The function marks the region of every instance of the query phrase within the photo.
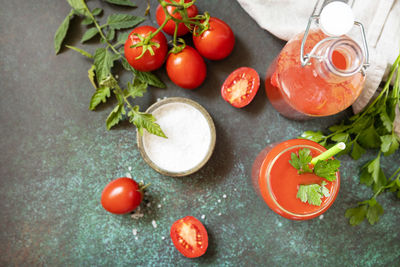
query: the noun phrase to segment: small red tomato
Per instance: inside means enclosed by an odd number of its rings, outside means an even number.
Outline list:
[[[112,181],[105,187],[102,193],[101,198],[101,203],[104,209],[112,213],[117,214],[125,214],[131,212],[139,206],[142,200],[143,196],[142,192],[137,182],[130,178],[124,177]]]
[[[167,73],[171,81],[177,85],[183,88],[189,89],[193,89],[199,87],[203,82],[206,76],[206,65],[203,59],[195,49],[191,47],[186,45],[183,50],[176,54],[170,53],[167,59],[166,64]]]
[[[163,9],[161,5],[158,5],[157,9],[156,10],[156,19],[157,23],[161,26],[165,20],[166,16]],[[164,32],[170,35],[173,35],[175,30],[175,22],[171,20],[169,20],[166,24],[163,29]],[[179,23],[178,25],[177,36],[181,36],[186,34],[190,31],[189,30],[185,25],[184,23]],[[194,17],[198,14],[198,10],[196,6],[197,5],[191,5],[187,10],[187,14],[189,18]],[[170,6],[166,6],[167,10],[169,14],[175,18],[180,19],[182,19],[182,16],[178,13],[173,13],[176,8],[177,7]],[[184,0],[186,4],[192,0]],[[178,3],[181,1],[177,0],[173,0],[173,1]],[[171,3],[171,0],[167,0],[166,2]]]
[[[194,217],[190,216],[187,216],[173,223],[171,227],[170,234],[173,243],[177,250],[181,253],[186,257],[190,258],[194,258],[202,256],[206,252],[208,245],[208,236],[207,231],[201,222]]]
[[[236,107],[241,108],[247,105],[252,101],[256,94],[258,90],[260,83],[260,79],[258,73],[254,69],[247,67],[242,67],[237,69],[229,75],[222,85],[221,92],[223,99],[230,103],[232,106]]]
[[[141,55],[143,47],[130,47],[140,42],[140,38],[134,34],[144,37],[148,36],[151,32],[155,32],[156,28],[149,26],[141,26],[134,29],[129,35],[125,43],[124,50],[126,59],[131,66],[137,70],[142,71],[152,71],[161,67],[165,60],[168,50],[167,41],[164,35],[160,32],[154,36],[151,40],[151,42],[158,43],[159,47],[158,48],[154,45],[151,46],[154,52],[154,56],[150,54],[150,51],[146,51],[141,58],[137,59],[137,57]]]
[[[193,41],[196,48],[202,56],[208,59],[213,60],[218,60],[222,59],[226,57],[232,52],[235,42],[234,34],[229,26],[223,21],[215,17],[211,17],[209,21],[209,29],[204,32],[200,35],[193,34]],[[195,30],[196,33],[196,27]]]

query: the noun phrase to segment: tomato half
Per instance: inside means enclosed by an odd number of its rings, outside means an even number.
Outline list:
[[[212,16],[209,21],[209,29],[197,36],[193,33],[193,39],[194,45],[201,55],[206,58],[212,60],[218,60],[222,59],[226,57],[232,52],[235,42],[234,34],[228,24],[221,20]]]
[[[142,57],[138,59],[135,59],[142,54],[142,47],[136,47],[130,48],[141,40],[134,34],[137,34],[144,37],[149,35],[151,32],[155,32],[157,29],[151,26],[141,26],[134,29],[129,35],[125,43],[124,50],[126,59],[131,66],[136,69],[140,71],[152,71],[161,67],[165,60],[167,53],[168,49],[167,42],[166,38],[162,32],[160,32],[151,39],[151,41],[159,44],[158,49],[154,44],[152,47],[155,55],[150,55],[150,51],[146,51]]]
[[[167,73],[172,82],[179,86],[183,88],[189,89],[193,89],[199,87],[203,82],[206,76],[206,65],[203,59],[200,55],[195,49],[191,47],[186,45],[184,49],[177,54],[171,53],[169,55],[166,62],[166,67]]]
[[[201,222],[192,216],[187,216],[173,223],[171,227],[170,234],[173,243],[177,250],[181,253],[186,257],[191,258],[199,257],[203,255],[206,251],[208,246],[208,236],[207,231]]]
[[[101,203],[105,210],[115,214],[123,214],[131,212],[139,206],[142,200],[143,196],[139,186],[137,182],[130,178],[123,177],[112,181],[105,187],[102,193],[101,198]]]
[[[158,5],[157,9],[156,10],[156,19],[157,23],[161,26],[164,22],[166,18],[164,11],[161,5]],[[166,24],[163,29],[164,32],[170,35],[173,35],[175,30],[175,22],[171,20],[166,23]],[[184,23],[179,23],[178,25],[177,36],[181,36],[186,34],[190,31],[189,30],[185,25]],[[198,14],[198,10],[196,6],[197,5],[193,5],[188,8],[187,9],[187,14],[189,18],[194,17]],[[178,19],[182,19],[182,16],[178,13],[173,13],[176,8],[176,7],[171,6],[167,6],[167,10],[169,14]],[[186,4],[192,0],[184,0]],[[178,0],[172,0],[175,2],[181,2]],[[171,0],[170,0],[165,1],[171,3]]]
[[[224,100],[225,100],[233,106],[239,108],[241,108],[247,105],[252,101],[256,94],[258,90],[260,83],[260,79],[258,73],[254,69],[247,67],[242,67],[237,69],[229,75],[223,84],[221,90],[221,94]]]

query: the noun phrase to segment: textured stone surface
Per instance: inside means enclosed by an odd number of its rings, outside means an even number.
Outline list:
[[[159,97],[170,96],[187,97],[197,101],[206,108],[214,119],[217,131],[217,143],[215,152],[208,164],[196,174],[185,178],[164,177],[148,167],[141,158],[135,142],[135,127],[125,123],[110,132],[105,129],[105,119],[111,109],[111,105],[102,105],[97,112],[88,112],[88,103],[93,90],[87,77],[89,61],[77,53],[65,49],[56,57],[53,51],[53,34],[69,10],[66,1],[1,1],[0,16],[0,134],[0,266],[16,265],[123,266],[213,265],[226,266],[374,266],[378,265],[399,266],[400,250],[400,202],[390,193],[378,197],[386,213],[374,227],[364,223],[358,227],[351,227],[344,216],[346,209],[371,196],[371,191],[358,183],[358,167],[374,156],[370,154],[355,162],[344,156],[342,171],[342,184],[337,200],[323,218],[303,222],[289,221],[273,213],[253,191],[250,180],[251,165],[258,152],[268,143],[296,137],[303,131],[321,129],[345,117],[345,113],[334,117],[304,122],[289,121],[278,115],[268,102],[262,85],[253,103],[241,110],[233,108],[220,97],[220,87],[225,77],[237,67],[250,66],[256,69],[263,80],[267,66],[278,53],[284,43],[259,28],[235,1],[197,1],[200,11],[208,10],[231,25],[236,37],[236,45],[232,55],[223,61],[207,62],[208,76],[204,85],[193,91],[178,88],[168,81],[165,70],[160,70],[156,73],[167,83],[168,89],[153,89],[137,102],[145,109]],[[153,183],[148,192],[151,206],[142,205],[143,217],[135,221],[129,215],[115,216],[104,211],[99,202],[102,189],[108,182],[129,172],[134,179]],[[169,229],[173,221],[190,214],[202,220],[208,230],[210,242],[207,254],[199,259],[186,259],[175,250],[169,237]],[[101,1],[89,1],[91,7],[102,6],[107,14],[118,12],[131,12],[142,16],[146,2],[137,0],[139,8],[130,10],[111,6]],[[85,28],[79,26],[79,19],[74,19],[66,43],[78,46]],[[384,170],[390,174],[400,164],[400,154],[383,159]],[[156,1],[152,0],[151,19],[147,24],[153,24]],[[93,52],[96,46],[96,41],[84,47]],[[153,228],[151,221],[157,221],[158,228]],[[122,75],[122,80],[128,81],[129,75]],[[132,232],[137,229],[137,241]]]

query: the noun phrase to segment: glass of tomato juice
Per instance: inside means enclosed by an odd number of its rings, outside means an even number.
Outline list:
[[[298,174],[297,170],[289,162],[292,152],[296,153],[301,149],[306,148],[310,149],[312,157],[315,157],[327,150],[323,146],[313,141],[304,139],[292,139],[276,144],[276,143],[269,145],[263,150],[259,154],[254,162],[252,170],[252,180],[255,190],[273,211],[286,218],[294,220],[304,220],[311,219],[320,215],[326,211],[333,203],[338,193],[340,185],[340,176],[338,171],[336,174],[336,180],[331,182],[326,180],[311,173]],[[297,196],[297,192],[300,185],[315,184],[321,184],[323,180],[327,183],[326,187],[329,191],[329,197],[322,197],[322,204],[317,206],[302,202]]]

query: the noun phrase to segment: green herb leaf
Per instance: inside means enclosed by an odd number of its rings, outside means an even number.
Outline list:
[[[358,140],[358,141],[360,144],[362,146],[366,148],[376,148],[380,146],[380,140],[379,136],[376,131],[374,126],[373,123],[366,129],[365,129],[361,132],[360,133]]]
[[[336,159],[329,159],[327,160],[321,160],[316,163],[314,167],[314,173],[318,176],[327,179],[328,181],[332,181],[336,180],[336,174],[339,170],[340,165],[340,161]]]
[[[391,133],[393,134],[382,136],[380,137],[381,141],[381,151],[385,153],[383,154],[386,156],[393,154],[399,147],[399,143],[396,138],[394,133]]]
[[[143,133],[143,129],[146,129],[149,133],[154,134],[161,137],[167,138],[161,129],[161,127],[156,123],[155,122],[156,120],[152,114],[144,113],[139,111],[139,107],[135,106],[132,110],[128,112],[128,116],[130,117],[130,122],[134,124],[137,128],[141,136]]]
[[[133,27],[141,23],[145,20],[145,18],[131,15],[127,14],[113,14],[108,17],[107,22],[110,28],[119,30],[120,29],[132,28]]]
[[[371,186],[373,184],[374,180],[371,174],[369,173],[368,168],[363,168],[360,176],[360,183],[363,184],[368,185],[366,186]]]
[[[310,161],[311,163],[312,158],[310,149],[304,148],[305,149],[300,149],[298,152],[298,157],[295,152],[294,154],[292,151],[291,156],[291,160],[289,160],[289,162],[293,167],[297,169],[299,174],[306,173],[306,172],[311,173],[312,171],[309,166]]]
[[[307,202],[312,205],[319,206],[322,204],[322,198],[324,197],[328,197],[329,195],[329,190],[325,187],[326,183],[326,182],[323,181],[321,185],[317,184],[304,185],[300,185],[296,196],[298,198],[303,202]]]
[[[358,207],[352,208],[346,210],[345,217],[349,218],[349,223],[353,226],[359,225],[365,218],[367,213],[367,206],[365,205],[359,205]]]
[[[390,133],[391,131],[392,133],[392,122],[387,113],[386,110],[385,106],[382,106],[381,110],[379,114],[380,119],[382,123],[385,128],[386,131]]]
[[[67,0],[70,5],[74,10],[77,14],[87,16],[90,14],[87,11],[85,1],[83,0]]]
[[[114,126],[119,123],[119,122],[126,113],[126,112],[124,108],[124,104],[122,103],[123,104],[118,104],[112,111],[107,118],[106,123],[107,129],[109,130]]]
[[[73,17],[74,13],[72,10],[70,12],[63,21],[57,30],[54,37],[54,45],[55,53],[58,54],[61,48],[62,43],[65,38],[66,35],[69,27],[70,21]]]
[[[366,215],[367,219],[371,225],[375,224],[379,219],[379,218],[384,212],[384,210],[381,205],[377,202],[375,198],[372,198],[372,199],[368,201],[368,206]]]
[[[90,110],[94,110],[98,104],[99,105],[102,101],[104,103],[106,102],[106,98],[110,96],[110,88],[108,87],[103,87],[105,86],[98,88],[94,94],[93,95],[90,102],[89,108]]]
[[[114,62],[117,58],[114,54],[110,53],[108,49],[106,48],[98,48],[95,53],[94,56],[94,63],[96,72],[96,76],[98,84],[99,84],[110,75]]]
[[[374,182],[377,183],[379,179],[380,163],[380,158],[378,155],[378,157],[370,161],[367,165],[368,172],[370,173],[372,177]]]
[[[84,50],[77,47],[72,46],[68,45],[66,45],[66,47],[75,51],[91,59],[93,58],[93,54],[92,56],[89,52],[84,51]]]
[[[334,135],[330,138],[334,141],[337,142],[346,142],[349,137],[349,134],[347,133],[339,133]]]
[[[357,142],[356,140],[353,144],[352,153],[351,151],[351,156],[354,160],[358,160],[366,151],[365,149],[360,146]]]
[[[315,142],[320,142],[326,138],[322,133],[321,131],[316,132],[310,131],[306,131],[301,134],[300,138],[305,139],[311,140]]]
[[[84,42],[89,40],[95,36],[99,33],[97,28],[95,27],[88,29],[84,34],[80,42],[83,43],[84,43]]]
[[[95,67],[93,64],[90,69],[88,71],[88,77],[94,88],[97,90],[97,87],[94,79],[95,77]]]
[[[165,88],[166,86],[158,77],[150,72],[144,72],[138,71],[131,66],[129,64],[125,58],[122,60],[122,64],[125,69],[131,71],[135,74],[136,78],[143,82],[149,84],[147,85],[153,86],[159,88]]]
[[[129,0],[106,0],[106,2],[117,5],[124,6],[132,7],[136,7],[136,5]]]

